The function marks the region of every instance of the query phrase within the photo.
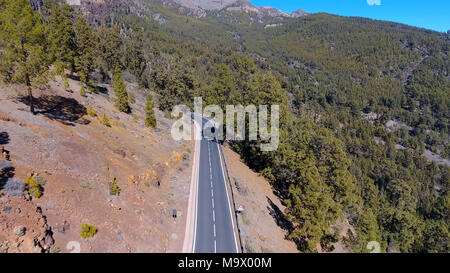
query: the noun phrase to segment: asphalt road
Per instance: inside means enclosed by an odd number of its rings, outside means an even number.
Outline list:
[[[196,227],[195,226],[194,253],[237,253],[237,243],[234,230],[233,217],[231,210],[223,171],[217,142],[203,138],[200,143],[200,152],[197,200]]]

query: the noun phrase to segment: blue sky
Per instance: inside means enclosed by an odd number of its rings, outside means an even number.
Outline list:
[[[271,6],[287,12],[291,12],[300,8],[311,13],[324,12],[347,16],[357,16],[397,22],[443,32],[450,30],[450,0],[249,0],[256,6]]]

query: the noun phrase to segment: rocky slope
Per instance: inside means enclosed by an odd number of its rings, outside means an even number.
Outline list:
[[[291,17],[295,18],[309,14],[302,10],[297,10],[290,14],[272,7],[265,6],[263,7],[257,7],[252,4],[249,0],[173,0],[177,3],[185,7],[193,9],[216,10],[221,10],[227,8],[227,10],[240,10],[250,12],[254,12],[265,16],[274,17]]]
[[[175,0],[173,1],[185,7],[196,9],[200,8],[206,10],[219,10],[232,5],[251,5],[250,1],[246,0]]]
[[[81,252],[176,252],[181,250],[184,233],[184,211],[187,201],[190,177],[190,143],[176,143],[170,136],[171,121],[162,112],[157,112],[158,130],[146,128],[143,124],[145,93],[133,84],[128,84],[128,92],[135,94],[136,102],[133,106],[133,116],[120,113],[115,109],[110,85],[102,85],[100,94],[89,94],[85,97],[80,96],[80,86],[77,80],[69,79],[70,89],[66,92],[59,78],[35,92],[37,115],[30,114],[25,103],[29,102],[22,98],[24,87],[17,85],[0,85],[0,169],[0,218],[0,252],[31,252],[70,251],[69,242],[79,243]],[[44,193],[38,198],[27,196],[24,192],[24,181],[34,173]],[[83,239],[80,235],[82,224],[89,224],[98,228],[94,238]],[[106,177],[107,173],[116,180],[120,189],[120,195],[111,195]],[[178,209],[179,216],[176,222],[171,217],[171,209]],[[104,125],[103,114],[110,119],[110,127]]]
[[[54,241],[52,228],[48,225],[46,217],[42,213],[42,209],[34,204],[29,200],[19,197],[3,196],[0,200],[0,253],[8,253],[12,252],[27,253],[58,252],[58,248],[54,245]]]
[[[150,2],[159,3],[168,6],[176,7],[178,5],[182,7],[179,11],[183,13],[186,13],[182,8],[186,8],[191,11],[187,13],[193,15],[198,16],[200,14],[204,15],[206,11],[219,11],[223,10],[230,11],[242,11],[248,13],[254,13],[261,17],[270,17],[295,18],[307,15],[308,13],[300,9],[295,11],[290,14],[272,7],[256,7],[248,0],[126,0],[118,2],[113,2],[110,0],[66,0],[67,3],[74,6],[80,6],[85,10],[89,10],[96,6],[107,8],[108,7],[121,6],[126,9],[124,10],[142,12],[145,8],[145,2]],[[35,1],[43,1],[41,0],[32,0]]]

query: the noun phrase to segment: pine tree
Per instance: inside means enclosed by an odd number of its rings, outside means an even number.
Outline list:
[[[117,107],[119,111],[126,113],[130,113],[130,107],[129,103],[128,94],[126,90],[127,87],[124,80],[122,75],[122,71],[119,66],[116,66],[113,77],[113,88],[115,93],[116,107]]]
[[[256,71],[257,71],[256,66],[254,62],[250,57],[246,56],[235,56],[233,60],[233,67],[237,74],[236,81],[236,87],[234,91],[231,95],[234,104],[247,104],[252,98],[248,96],[250,91],[252,82],[252,78]]]
[[[75,69],[75,58],[77,49],[76,44],[76,36],[74,26],[74,9],[70,6],[66,4],[61,5],[54,5],[51,9],[49,20],[49,30],[50,52],[53,60],[61,64],[63,68],[68,68],[74,71]]]
[[[26,84],[28,93],[30,110],[34,115],[34,110],[32,90],[34,85],[45,83],[47,80],[49,65],[49,59],[46,50],[46,40],[45,31],[40,13],[33,11],[27,0],[18,0],[16,1],[6,1],[6,3],[1,3],[2,8],[0,11],[0,42],[1,46],[0,55],[0,72],[6,82]]]
[[[105,25],[101,25],[98,30],[99,36],[97,43],[97,51],[99,56],[106,64],[107,69],[110,71],[118,65],[120,65],[120,61],[122,42],[118,27],[115,26],[111,27],[106,27]]]
[[[145,69],[146,65],[146,61],[144,53],[145,41],[144,43],[145,36],[143,28],[137,25],[136,24],[133,28],[131,35],[131,41],[126,44],[125,49],[125,53],[123,59],[123,63],[132,74],[137,77],[140,78]]]
[[[235,83],[233,75],[231,70],[228,65],[224,64],[220,64],[217,68],[216,75],[216,81],[214,85],[214,94],[219,101],[218,101],[220,106],[225,107],[225,106],[230,100],[230,96],[232,96],[233,88],[233,87]]]
[[[89,77],[90,73],[94,70],[94,35],[91,28],[87,23],[82,16],[79,16],[75,24],[76,37],[77,47],[77,51],[78,55],[75,59],[75,65],[77,72],[80,77],[81,81],[86,85],[89,81]]]
[[[157,126],[155,114],[154,109],[154,104],[152,96],[149,92],[146,99],[145,112],[145,125],[148,127],[156,128]]]

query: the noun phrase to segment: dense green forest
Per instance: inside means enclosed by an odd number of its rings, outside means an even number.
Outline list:
[[[161,110],[170,111],[175,104],[183,103],[192,106],[194,97],[201,96],[207,104],[280,104],[282,110],[280,124],[280,146],[275,152],[260,152],[256,142],[236,142],[231,144],[247,164],[267,178],[287,207],[286,217],[292,224],[289,236],[302,252],[315,252],[319,243],[325,249],[341,238],[330,231],[332,226],[345,218],[355,227],[356,233],[344,242],[356,252],[365,252],[368,241],[379,241],[383,251],[395,249],[404,252],[449,252],[450,244],[450,180],[449,167],[428,161],[423,155],[426,149],[448,159],[450,155],[449,141],[450,95],[449,61],[450,37],[445,34],[388,22],[320,14],[285,20],[275,28],[265,28],[273,19],[255,24],[248,13],[212,12],[200,19],[179,14],[173,9],[145,1],[143,12],[137,14],[125,9],[111,8],[108,16],[98,17],[95,9],[85,14],[57,1],[44,1],[45,7],[39,12],[31,10],[27,0],[0,0],[0,71],[4,81],[27,84],[31,97],[33,85],[41,84],[53,70],[64,78],[67,70],[78,75],[88,92],[97,92],[96,82],[114,82],[117,109],[127,113],[132,112],[124,81],[136,81],[145,89],[152,90],[161,96],[156,104]],[[147,127],[155,124],[152,98],[149,94],[147,101]],[[407,125],[397,130],[388,130],[385,123],[391,120]],[[154,13],[165,19],[164,24],[154,19]]]

